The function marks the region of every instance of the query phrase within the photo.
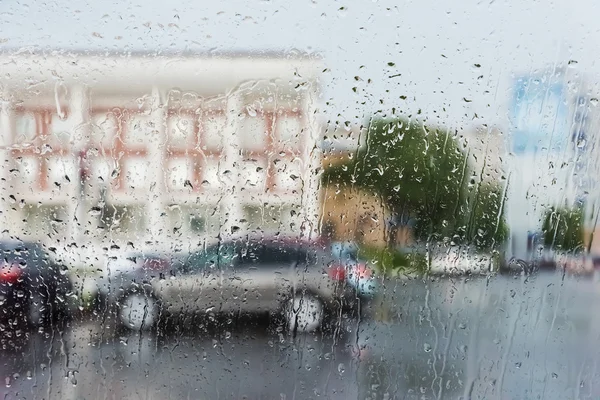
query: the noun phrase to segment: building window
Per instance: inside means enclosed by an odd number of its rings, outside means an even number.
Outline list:
[[[288,152],[295,153],[299,151],[301,147],[304,132],[303,128],[302,119],[296,113],[282,113],[276,117],[275,124],[276,142],[279,149]]]
[[[66,205],[62,204],[27,204],[23,209],[23,224],[26,228],[26,234],[39,239],[44,239],[65,236],[67,231],[68,210]]]
[[[41,130],[40,126],[41,122],[41,115],[38,113],[25,111],[17,113],[15,123],[15,138],[14,142],[18,145],[34,141],[36,137]]]
[[[30,110],[24,109],[16,111],[15,122],[15,131],[13,137],[15,148],[12,152],[13,158],[16,162],[16,166],[20,171],[21,184],[41,191],[59,189],[62,183],[73,180],[76,176],[70,145],[73,123],[68,113],[58,116],[54,110]]]
[[[117,135],[120,130],[120,124],[117,115],[112,112],[108,112],[104,113],[98,113],[94,114],[92,120],[93,123],[92,128],[92,139],[96,146],[99,146],[101,152],[112,149],[115,144],[115,140]]]
[[[267,121],[263,112],[255,115],[246,115],[240,122],[239,133],[239,142],[243,150],[253,152],[263,152],[267,147],[269,134]]]
[[[290,227],[285,225],[289,224],[292,207],[288,205],[272,204],[266,204],[262,205],[254,204],[247,204],[243,208],[244,219],[247,225],[248,230],[267,230],[265,231],[284,229],[286,230]]]
[[[214,151],[222,148],[222,142],[223,134],[227,127],[228,123],[226,114],[221,111],[209,111],[204,114],[202,130],[202,141],[201,148],[204,150]]]
[[[195,115],[190,113],[188,114],[172,113],[167,121],[167,148],[185,150],[191,149],[196,145],[197,139],[197,119]]]
[[[172,205],[167,213],[170,223],[172,233],[199,235],[208,234],[218,232],[220,227],[220,210],[219,206]]]
[[[144,157],[136,156],[131,156],[122,161],[122,166],[123,182],[127,188],[131,188],[140,189],[147,188],[149,177],[150,161]]]
[[[302,164],[301,160],[296,158],[285,157],[276,159],[272,162],[274,171],[276,189],[277,191],[293,193],[301,190],[303,181],[302,178]]]
[[[156,129],[155,125],[150,115],[142,113],[126,113],[123,119],[126,124],[126,128],[123,133],[124,139],[124,143],[127,147],[132,149],[137,148],[145,148],[146,144],[152,136],[152,132]]]
[[[226,115],[221,111],[212,110],[200,113],[179,111],[169,113],[167,124],[167,147],[166,178],[168,187],[172,190],[191,190],[196,191],[200,190],[215,189],[219,187],[218,174],[218,160],[221,153],[221,138],[226,125]]]
[[[221,186],[221,182],[219,178],[219,159],[216,155],[211,157],[207,157],[202,168],[201,180],[200,183],[202,187],[207,189],[218,190]]]
[[[248,189],[252,190],[263,191],[266,189],[267,181],[267,160],[264,158],[247,158],[242,161],[240,176],[240,185],[242,189]]]
[[[60,157],[49,157],[45,160],[47,168],[47,175],[48,183],[58,188],[63,183],[68,182],[75,178],[78,178],[77,173],[77,167],[75,160],[72,156],[64,156]]]
[[[142,190],[148,188],[149,174],[149,163],[147,159],[147,144],[155,137],[151,136],[155,126],[148,114],[115,108],[107,111],[94,111],[92,119],[94,123],[92,130],[94,145],[98,147],[98,157],[93,161],[94,165],[92,169],[100,173],[102,179],[109,179],[113,189],[125,190],[129,189]]]
[[[115,234],[130,237],[136,237],[136,235],[142,233],[145,228],[146,223],[145,216],[145,207],[140,204],[106,204],[101,210],[98,223],[100,228]]]

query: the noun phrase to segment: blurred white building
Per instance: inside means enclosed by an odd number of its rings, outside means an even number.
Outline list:
[[[115,54],[55,52],[46,54],[12,53],[1,54],[0,96],[2,103],[0,122],[3,153],[1,213],[4,235],[43,241],[50,244],[76,243],[78,247],[128,246],[153,248],[196,243],[203,238],[258,229],[309,234],[317,229],[319,209],[320,125],[318,114],[320,60],[310,56],[277,54],[234,54],[217,56],[142,54]]]
[[[598,152],[600,118],[597,109],[598,86],[577,71],[567,65],[554,65],[535,73],[515,78],[513,101],[511,112],[511,128],[508,136],[509,152],[506,156],[506,166],[509,182],[506,207],[508,222],[511,230],[510,255],[522,259],[530,259],[535,235],[539,236],[546,213],[553,207],[564,208],[584,204],[586,217],[584,223],[586,231],[595,231],[598,193],[596,186],[598,171]]]

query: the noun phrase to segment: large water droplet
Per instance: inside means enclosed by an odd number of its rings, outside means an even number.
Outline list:
[[[249,105],[249,106],[246,107],[246,110],[249,116],[254,117],[258,116],[257,115],[257,112],[255,108],[254,107]]]

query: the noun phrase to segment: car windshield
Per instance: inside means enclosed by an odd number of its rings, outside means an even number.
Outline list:
[[[193,271],[208,270],[212,270],[222,268],[226,268],[232,264],[236,258],[237,254],[236,247],[233,243],[219,243],[196,251],[189,255],[186,262],[187,266]]]

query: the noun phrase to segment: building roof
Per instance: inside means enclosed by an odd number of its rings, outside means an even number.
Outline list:
[[[309,82],[313,85],[318,85],[318,78],[323,68],[319,57],[293,51],[287,52],[245,52],[241,51],[196,53],[188,52],[114,52],[22,49],[17,51],[3,50],[0,54],[0,67],[4,73],[0,76],[0,86],[11,92],[53,93],[57,83],[72,85],[80,84],[91,88],[113,93],[135,93],[146,92],[153,87],[164,89],[178,88],[205,96],[224,94],[246,82],[253,84],[260,82],[270,85],[287,86],[293,89],[298,83]]]
[[[321,54],[317,53],[310,53],[295,49],[284,50],[280,49],[257,50],[241,49],[220,49],[216,48],[203,51],[183,50],[165,49],[167,50],[158,49],[153,51],[133,50],[124,49],[120,50],[76,49],[46,48],[31,47],[9,48],[11,47],[0,49],[0,57],[15,55],[21,56],[26,55],[54,56],[63,55],[86,57],[92,56],[109,57],[114,57],[118,56],[135,58],[164,57],[205,58],[226,58],[230,59],[239,58],[247,58],[258,59],[262,58],[273,59],[299,59],[322,60]]]

